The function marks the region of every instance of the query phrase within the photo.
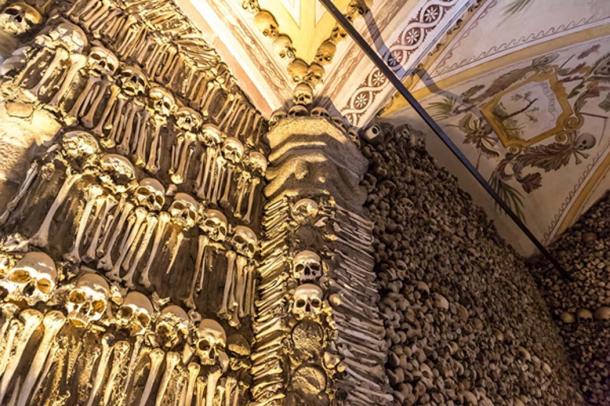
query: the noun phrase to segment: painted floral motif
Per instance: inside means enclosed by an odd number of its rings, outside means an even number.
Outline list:
[[[478,84],[467,89],[458,95],[448,95],[429,103],[428,107],[434,118],[442,122],[448,127],[458,129],[463,138],[462,143],[472,145],[478,153],[475,164],[479,167],[482,155],[493,164],[488,179],[491,185],[522,219],[525,196],[542,187],[545,174],[583,163],[589,159],[591,150],[596,146],[603,135],[604,129],[597,135],[583,130],[585,120],[603,120],[603,129],[609,117],[598,112],[610,112],[610,54],[601,54],[599,45],[593,45],[583,51],[559,58],[557,54],[546,55],[535,59],[528,65],[514,69],[498,77],[487,85]]]

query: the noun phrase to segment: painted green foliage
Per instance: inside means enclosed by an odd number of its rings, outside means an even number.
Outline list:
[[[522,11],[527,8],[527,6],[534,2],[532,1],[534,0],[514,0],[510,1],[506,8],[505,7],[504,13],[509,16],[516,14]]]
[[[490,183],[496,192],[523,218],[524,196],[541,187],[544,173],[559,170],[571,164],[579,165],[589,157],[588,151],[595,147],[601,134],[592,134],[580,131],[585,119],[592,117],[596,120],[603,120],[604,126],[608,117],[588,112],[596,108],[604,112],[610,111],[610,54],[600,55],[600,45],[594,45],[582,52],[567,56],[561,62],[557,54],[547,55],[534,59],[530,65],[512,70],[500,76],[487,85],[476,85],[457,95],[444,96],[428,105],[432,115],[447,126],[459,129],[465,144],[471,144],[478,152],[477,167],[482,156],[495,163],[489,178]],[[541,119],[537,97],[526,91],[520,91],[519,85],[526,78],[542,72],[551,73],[566,91],[572,117],[571,127],[567,126],[541,142],[528,142],[524,134]],[[493,108],[494,122],[500,124],[506,134],[512,138],[525,140],[518,146],[504,146],[488,121],[480,111],[481,106],[517,84],[517,90],[510,95],[510,109],[500,101]],[[521,2],[520,8],[527,6]]]

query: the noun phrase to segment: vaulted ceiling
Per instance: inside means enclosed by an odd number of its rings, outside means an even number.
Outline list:
[[[610,117],[610,2],[603,0],[368,0],[334,0],[337,6],[382,56],[474,164],[544,243],[548,243],[567,227],[609,187],[610,145],[607,122]],[[336,24],[318,1],[309,0],[178,0],[179,4],[209,37],[208,41],[217,48],[255,104],[267,114],[281,107],[305,86],[313,87],[319,103],[342,115],[354,126],[365,127],[378,118],[398,124],[410,123],[413,127],[423,127],[416,115],[395,92],[392,86]],[[499,228],[523,252],[529,251],[525,239],[471,180],[446,150],[432,136],[427,143],[432,154],[460,178],[463,185],[496,221]]]

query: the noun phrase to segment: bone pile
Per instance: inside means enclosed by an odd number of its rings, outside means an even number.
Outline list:
[[[580,387],[587,403],[593,405],[604,405],[610,402],[610,338],[610,227],[610,195],[606,194],[603,198],[585,213],[578,222],[564,233],[551,247],[551,252],[572,276],[574,280],[568,281],[558,278],[547,263],[541,259],[532,267],[532,271],[542,287],[545,297],[553,315],[556,319],[571,362],[575,370]]]
[[[128,289],[149,289],[201,312],[215,311],[233,327],[239,327],[254,311],[256,257],[258,252],[258,235],[246,225],[231,225],[224,214],[218,210],[205,207],[188,194],[182,192],[168,197],[164,186],[156,179],[142,176],[125,157],[115,154],[102,154],[95,138],[90,133],[75,131],[67,133],[38,160],[34,161],[18,192],[0,217],[0,224],[5,232],[13,232],[10,244],[17,250],[32,246],[48,249],[74,264],[86,263]],[[209,292],[221,288],[223,295]],[[175,282],[179,288],[167,287]]]
[[[150,301],[145,295],[136,291],[120,291],[100,275],[83,268],[73,277],[66,280],[66,268],[56,265],[48,255],[38,250],[22,254],[1,253],[0,258],[0,290],[2,294],[0,328],[0,403],[23,406],[29,404],[104,405],[129,405],[168,404],[193,405],[244,404],[247,400],[247,387],[242,377],[249,366],[248,357],[250,350],[247,340],[239,334],[228,335],[218,321],[189,315],[184,309],[165,300]]]
[[[422,146],[423,135],[404,127],[365,135],[370,140],[362,148],[363,154],[372,162],[363,182],[369,192],[367,204],[374,226],[376,272],[381,285],[380,309],[384,320],[388,350],[387,373],[394,392],[394,404],[582,404],[582,399],[565,358],[565,349],[533,279],[515,253],[501,241],[483,211],[475,207],[467,194],[458,188],[456,179],[445,170],[438,167]]]

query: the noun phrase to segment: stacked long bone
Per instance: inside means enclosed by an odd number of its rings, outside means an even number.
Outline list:
[[[63,14],[109,47],[123,60],[136,61],[148,77],[172,89],[192,107],[202,111],[206,118],[210,117],[225,131],[231,134],[246,132],[256,133],[259,138],[264,131],[262,117],[251,105],[245,96],[237,87],[234,79],[215,51],[206,44],[201,33],[196,30],[190,22],[171,1],[150,2],[132,1],[100,1],[78,0],[66,4]]]
[[[233,326],[239,326],[243,319],[253,314],[256,260],[259,239],[254,231],[243,225],[231,226],[221,211],[203,206],[185,192],[168,196],[160,181],[140,175],[127,159],[119,155],[101,153],[96,139],[86,132],[76,131],[63,134],[60,143],[52,145],[42,158],[33,162],[18,192],[0,218],[4,232],[20,234],[9,237],[11,246],[19,248],[34,246],[51,250],[56,258],[62,257],[75,264],[87,263],[128,288],[141,287],[155,291],[203,312],[217,313]]]
[[[385,356],[384,330],[376,307],[377,292],[372,272],[373,262],[371,254],[371,222],[343,208],[326,195],[315,198],[281,198],[269,202],[265,209],[265,242],[260,250],[263,258],[260,269],[259,299],[256,303],[257,313],[253,326],[255,342],[252,358],[253,397],[256,404],[276,404],[298,401],[314,404],[327,404],[333,399],[351,404],[384,404],[390,401],[383,367]],[[314,252],[311,247],[323,245],[324,249]]]
[[[92,47],[87,57],[70,52],[82,51],[87,39],[80,29],[69,23],[60,22],[46,34],[37,36],[34,44],[20,51],[3,63],[1,68],[5,74],[2,90],[12,97],[18,88],[27,97],[41,103],[42,107],[58,112],[66,123],[79,123],[98,137],[104,147],[129,157],[135,165],[158,177],[166,184],[173,183],[181,191],[193,193],[210,205],[219,205],[227,209],[237,218],[249,224],[256,216],[255,209],[267,163],[263,154],[245,147],[242,141],[226,135],[212,124],[205,124],[202,115],[187,107],[180,107],[171,92],[160,86],[149,86],[144,73],[136,66],[123,66],[115,82],[114,76],[119,66],[118,60],[106,48]],[[256,145],[259,141],[246,138],[249,145]]]
[[[22,406],[29,404],[127,405],[170,404],[192,405],[243,404],[247,398],[247,386],[242,377],[249,364],[247,357],[250,350],[246,339],[238,334],[227,336],[224,328],[214,319],[203,319],[196,313],[187,314],[184,309],[165,300],[150,301],[146,296],[136,291],[122,291],[98,274],[86,269],[56,264],[46,253],[31,251],[24,254],[0,252],[0,403]]]

